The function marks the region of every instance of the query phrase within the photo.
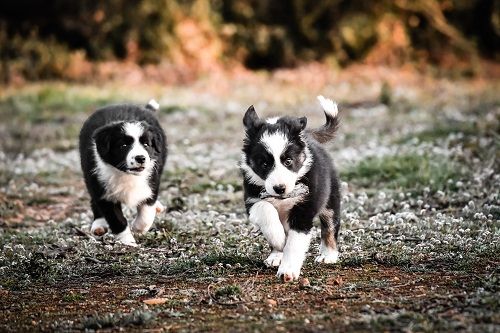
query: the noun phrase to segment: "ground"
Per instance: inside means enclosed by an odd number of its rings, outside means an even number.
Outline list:
[[[500,331],[499,257],[500,233],[499,161],[500,103],[498,81],[429,78],[410,71],[357,67],[341,72],[311,66],[297,70],[208,77],[188,86],[166,87],[155,84],[74,84],[47,82],[3,89],[0,93],[0,267],[0,331],[149,330],[160,331],[310,331]],[[262,116],[283,114],[308,116],[308,127],[322,124],[323,116],[315,97],[318,93],[338,100],[343,122],[335,142],[326,146],[337,165],[342,181],[343,209],[339,264],[318,266],[313,259],[318,252],[319,228],[315,226],[313,241],[302,275],[307,281],[284,284],[275,277],[276,270],[262,265],[270,249],[262,237],[248,222],[243,205],[241,179],[236,166],[243,136],[242,115],[251,103]],[[98,106],[125,101],[144,103],[155,97],[162,106],[158,116],[168,135],[170,152],[159,198],[169,207],[166,213],[158,216],[153,230],[137,239],[141,247],[133,249],[117,244],[107,235],[96,240],[88,234],[92,217],[79,167],[76,138],[82,122]]]

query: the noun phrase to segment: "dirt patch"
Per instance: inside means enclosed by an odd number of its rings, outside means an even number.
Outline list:
[[[426,324],[437,329],[439,321],[455,322],[463,330],[473,320],[470,316],[476,305],[469,301],[471,288],[480,277],[449,273],[418,273],[406,272],[399,269],[369,265],[361,268],[346,269],[324,268],[308,271],[310,286],[302,287],[298,283],[284,284],[277,281],[272,270],[257,271],[253,274],[232,274],[225,277],[203,281],[190,278],[133,276],[125,278],[102,279],[98,278],[59,283],[55,286],[32,285],[29,290],[11,291],[2,291],[0,320],[2,329],[13,331],[24,330],[84,329],[107,314],[128,313],[139,310],[154,312],[154,320],[143,324],[129,324],[127,328],[160,328],[178,331],[198,330],[205,331],[249,330],[253,328],[259,331],[274,329],[278,331],[343,331],[370,327],[379,316],[405,312],[419,328],[418,316],[434,318]],[[164,304],[147,306],[144,301],[157,296],[167,299]],[[115,326],[105,327],[108,322],[101,322],[104,328],[118,330],[122,327],[118,321]],[[233,286],[236,292],[225,293],[217,292],[228,286]]]

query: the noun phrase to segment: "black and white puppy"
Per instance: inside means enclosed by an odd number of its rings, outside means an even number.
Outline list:
[[[332,140],[339,124],[337,105],[331,100],[317,96],[326,116],[326,122],[321,128],[306,130],[307,118],[283,117],[270,118],[266,120],[260,119],[252,105],[247,111],[243,120],[246,131],[241,160],[239,164],[244,180],[244,197],[249,220],[258,227],[272,248],[272,252],[264,262],[269,266],[279,266],[277,276],[287,281],[298,279],[310,242],[310,231],[313,225],[313,219],[318,215],[321,223],[321,247],[316,262],[335,263],[338,258],[337,242],[340,223],[340,192],[338,178],[331,159],[321,144]]]
[[[162,204],[157,201],[161,176],[167,155],[167,147],[166,136],[154,113],[159,107],[158,103],[152,99],[145,107],[127,104],[109,106],[99,109],[86,120],[80,132],[79,143],[81,165],[86,185],[91,198],[91,206],[94,217],[91,232],[96,235],[102,235],[110,229],[118,241],[124,244],[132,246],[137,245],[131,230],[138,233],[146,233],[153,223],[156,213],[163,210]],[[132,208],[137,208],[137,216],[129,228],[127,221],[122,212],[122,204]]]

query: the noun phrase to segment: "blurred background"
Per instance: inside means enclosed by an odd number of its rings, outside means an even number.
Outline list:
[[[358,62],[372,65],[413,66],[419,70],[432,69],[435,73],[457,75],[498,74],[487,66],[499,60],[500,35],[500,2],[493,0],[385,0],[373,1],[351,0],[300,0],[282,1],[260,0],[112,0],[108,1],[26,0],[5,0],[0,2],[0,80],[7,83],[54,78],[81,81],[112,78],[124,71],[138,71],[140,77],[166,82],[187,82],[212,71],[245,69],[254,70],[296,67],[306,63],[321,62],[340,69]]]

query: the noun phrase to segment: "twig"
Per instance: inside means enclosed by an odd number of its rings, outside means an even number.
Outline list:
[[[89,257],[85,256],[84,259],[85,259],[98,264],[102,264],[104,262],[102,261],[101,261],[95,258],[91,257]]]
[[[337,296],[331,296],[326,299],[329,299],[334,300],[351,299],[357,299],[362,298],[358,295],[339,295]]]
[[[85,236],[89,238],[90,239],[94,239],[92,240],[96,239],[90,234],[77,227],[73,227],[74,231],[75,230],[77,234],[81,236]]]

